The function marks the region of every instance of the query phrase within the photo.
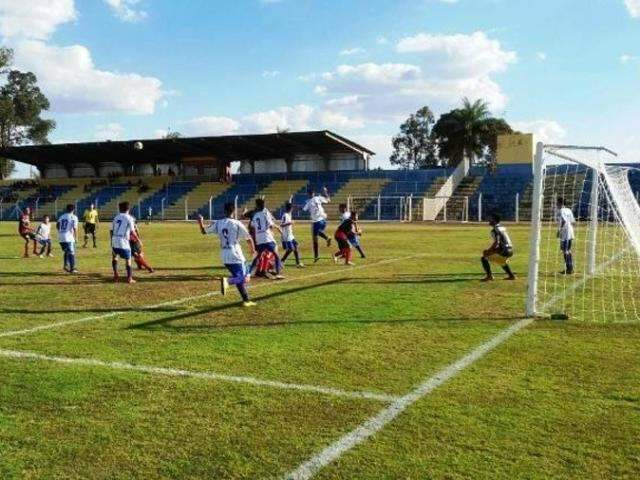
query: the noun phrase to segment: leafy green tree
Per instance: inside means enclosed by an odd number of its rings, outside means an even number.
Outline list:
[[[464,98],[462,107],[443,114],[433,128],[433,135],[438,147],[438,155],[441,161],[451,166],[458,165],[466,156],[472,161],[483,161],[495,156],[497,145],[497,135],[501,133],[511,133],[512,129],[505,120],[492,117],[487,102],[480,100],[471,102],[468,98]]]
[[[41,118],[42,113],[50,108],[49,102],[38,86],[36,76],[30,72],[22,72],[15,70],[6,71],[8,64],[12,58],[12,52],[8,49],[0,49],[0,69],[6,72],[6,83],[0,87],[0,149],[31,143],[36,144],[48,144],[48,135],[55,126],[55,121]],[[15,165],[12,160],[5,158],[0,158],[0,179],[6,178],[13,172]]]
[[[400,133],[392,139],[392,143],[394,151],[390,158],[391,164],[400,166],[405,169],[417,169],[437,166],[438,162],[435,145],[432,138],[431,131],[435,121],[434,115],[429,108],[425,106],[409,117],[400,127]]]
[[[168,130],[162,137],[162,139],[178,139],[182,137],[182,135],[180,132]]]

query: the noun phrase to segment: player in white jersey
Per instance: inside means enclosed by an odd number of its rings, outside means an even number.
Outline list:
[[[266,208],[264,199],[258,198],[255,202],[255,209],[251,218],[251,225],[255,233],[255,240],[257,253],[251,265],[250,272],[261,262],[263,266],[269,263],[266,259],[271,257],[275,262],[275,279],[282,279],[284,278],[280,273],[282,269],[282,264],[277,251],[277,245],[273,233],[273,228],[281,231],[280,227],[276,224],[271,212]],[[259,271],[265,271],[261,267]]]
[[[36,239],[41,246],[41,249],[39,253],[39,258],[44,258],[45,254],[49,257],[53,256],[51,252],[52,246],[50,235],[51,228],[50,219],[48,215],[44,215],[42,223],[38,227],[36,231]]]
[[[222,262],[231,274],[230,278],[220,278],[221,290],[222,295],[226,295],[229,283],[236,286],[241,296],[245,307],[251,307],[257,305],[250,300],[246,287],[246,283],[250,281],[250,275],[246,268],[246,261],[239,241],[245,239],[253,256],[255,253],[255,245],[246,227],[240,221],[233,219],[235,208],[234,203],[226,203],[224,207],[226,218],[212,222],[208,227],[205,227],[202,215],[198,215],[198,222],[202,235],[217,235],[220,240]]]
[[[293,232],[293,227],[292,210],[293,206],[291,202],[287,202],[285,205],[285,211],[282,216],[280,226],[282,234],[282,245],[285,252],[282,258],[282,262],[283,264],[291,253],[293,253],[295,258],[297,268],[304,268],[304,264],[300,260],[298,249],[298,243]]]
[[[484,251],[481,260],[483,268],[486,274],[482,281],[486,282],[494,280],[491,268],[490,263],[495,263],[501,266],[504,271],[507,275],[506,280],[515,280],[516,278],[509,265],[509,260],[513,255],[513,245],[509,235],[505,227],[500,224],[500,217],[496,214],[491,214],[489,223],[492,227],[491,232],[492,244],[488,249]]]
[[[78,217],[74,214],[75,206],[72,204],[68,204],[66,208],[66,212],[60,216],[56,224],[58,235],[58,239],[63,252],[63,269],[70,273],[77,273],[75,258],[75,245],[77,240],[78,226]]]
[[[323,205],[330,202],[330,196],[325,186],[321,195],[316,195],[312,188],[309,192],[309,198],[303,208],[304,211],[309,212],[312,223],[312,232],[314,259],[314,263],[319,260],[319,256],[318,237],[323,238],[327,243],[328,248],[331,244],[331,240],[324,232],[327,226],[327,215],[324,209]]]
[[[560,241],[560,247],[564,257],[565,263],[565,270],[560,273],[570,275],[574,273],[574,267],[572,253],[572,245],[575,238],[574,225],[576,222],[575,218],[571,209],[566,206],[566,201],[562,198],[557,198],[557,207],[556,218],[558,225],[557,235]]]
[[[135,220],[129,213],[129,202],[121,202],[119,205],[119,214],[114,217],[110,231],[112,251],[112,267],[115,281],[119,281],[118,266],[118,257],[124,259],[126,263],[127,283],[135,283],[132,274],[132,254],[130,240],[132,238],[137,239]]]

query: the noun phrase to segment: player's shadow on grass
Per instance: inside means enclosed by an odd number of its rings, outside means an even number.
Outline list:
[[[155,268],[155,272],[172,271],[222,271],[226,272],[228,270],[224,267],[212,266],[205,266],[203,267],[177,267],[173,268],[169,267],[161,267]]]
[[[349,283],[364,284],[391,284],[395,285],[406,284],[427,284],[454,283],[475,282],[482,278],[483,274],[455,273],[450,274],[401,274],[393,275],[394,278],[384,279],[365,277],[355,277],[350,279]]]
[[[82,310],[74,309],[56,309],[38,310],[19,308],[21,309],[0,309],[0,314],[42,314],[73,313],[81,314],[86,313],[102,313],[125,312],[172,312],[179,311],[180,307],[159,307],[153,308],[135,307],[115,308],[83,308]]]
[[[126,329],[131,330],[142,330],[149,329],[153,330],[157,327],[162,327],[187,333],[191,330],[196,331],[204,329],[213,329],[234,327],[241,326],[269,326],[276,325],[276,323],[253,324],[249,323],[227,323],[200,325],[174,326],[169,323],[212,313],[233,309],[243,308],[240,302],[234,302],[203,308],[137,324],[131,325]],[[342,278],[334,280],[303,286],[295,287],[252,298],[255,302],[263,302],[271,299],[298,293],[304,291],[323,287],[340,283],[348,282],[350,278]]]
[[[56,278],[60,281],[37,281],[11,282],[0,282],[0,286],[51,286],[112,284],[114,283],[112,274],[96,273],[81,273],[72,276],[63,272],[13,272],[0,274],[0,279],[18,277],[18,278],[43,277]],[[142,272],[133,277],[141,283],[176,282],[210,282],[216,278],[215,274],[189,275],[182,274],[164,275],[155,275]]]

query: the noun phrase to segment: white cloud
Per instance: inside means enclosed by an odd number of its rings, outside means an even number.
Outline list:
[[[265,78],[269,79],[274,78],[280,75],[281,72],[277,70],[266,70],[262,72],[262,77]]]
[[[1,0],[0,5],[0,35],[6,39],[18,37],[37,39],[43,40],[49,37],[59,25],[72,21],[76,19],[76,13],[73,0]]]
[[[640,58],[640,57],[627,54],[624,54],[619,57],[619,59],[620,63],[625,64],[630,62],[639,60]]]
[[[340,53],[341,56],[348,56],[359,55],[365,53],[364,49],[360,47],[355,47],[351,48],[343,49]]]
[[[517,60],[516,52],[504,50],[499,41],[491,39],[483,32],[475,32],[469,35],[462,34],[446,35],[421,33],[412,37],[407,37],[400,40],[397,46],[398,53],[420,53],[426,63],[430,66],[430,71],[456,78],[475,76],[481,76],[504,71],[509,65]]]
[[[389,43],[388,39],[384,36],[379,36],[376,41],[377,44],[380,45],[386,45]]]
[[[228,117],[214,116],[203,116],[183,122],[178,125],[178,131],[186,135],[199,136],[232,135],[239,132],[241,126],[240,123],[233,119]]]
[[[127,22],[137,22],[142,20],[147,17],[147,12],[136,7],[140,2],[140,0],[103,0],[111,9],[116,16],[121,20]]]
[[[482,31],[467,35],[435,35],[423,33],[402,39],[397,45],[397,51],[401,54],[413,54],[415,62],[409,63],[400,62],[379,64],[373,62],[338,66],[332,71],[317,75],[324,93],[328,98],[326,105],[350,118],[366,118],[372,122],[397,121],[426,104],[436,111],[452,108],[465,96],[486,100],[494,111],[500,111],[508,100],[493,75],[502,72],[518,59],[515,52],[504,49],[498,41],[490,38]],[[346,103],[340,99],[350,99]]]
[[[117,123],[109,123],[104,125],[99,125],[96,129],[94,136],[95,139],[103,141],[106,140],[117,140],[121,139],[124,132],[124,128],[121,124]]]
[[[154,112],[156,104],[164,98],[161,81],[155,78],[132,73],[113,72],[99,69],[94,64],[90,51],[82,45],[58,46],[49,42],[49,38],[60,25],[76,19],[74,0],[0,0],[0,34],[5,44],[15,50],[15,64],[17,68],[32,71],[37,75],[40,86],[51,102],[53,111],[83,113],[112,111],[139,114],[150,114]],[[131,4],[130,0],[124,3]]]
[[[536,120],[532,121],[523,121],[509,122],[513,129],[525,133],[534,133],[534,142],[555,143],[559,143],[568,136],[566,129],[556,121],[550,120]]]
[[[365,123],[360,119],[350,117],[329,107],[314,107],[304,104],[290,106],[284,106],[269,110],[256,112],[237,119],[221,116],[205,116],[192,119],[178,124],[178,131],[186,135],[205,136],[225,135],[249,133],[257,134],[262,133],[272,133],[280,129],[287,129],[293,131],[320,129],[352,130],[361,128]],[[158,130],[155,135],[160,136],[165,130]]]
[[[133,74],[122,74],[96,69],[89,51],[86,47],[79,45],[63,47],[53,46],[37,40],[24,40],[14,45],[16,65],[20,68],[32,71],[36,74],[43,90],[50,99],[54,110],[62,112],[95,112],[116,111],[139,114],[150,114],[154,112],[156,103],[163,98],[162,84],[159,79]]]
[[[640,0],[625,0],[624,2],[627,9],[629,13],[632,18],[640,18]]]
[[[536,58],[541,61],[546,61],[547,57],[547,54],[544,52],[537,52],[536,54]]]

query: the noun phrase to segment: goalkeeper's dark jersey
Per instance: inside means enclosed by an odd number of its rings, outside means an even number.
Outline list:
[[[513,251],[513,245],[509,235],[508,234],[506,228],[499,224],[498,224],[493,227],[491,231],[491,235],[493,239],[497,244],[497,248],[504,256],[508,256],[512,255]]]

